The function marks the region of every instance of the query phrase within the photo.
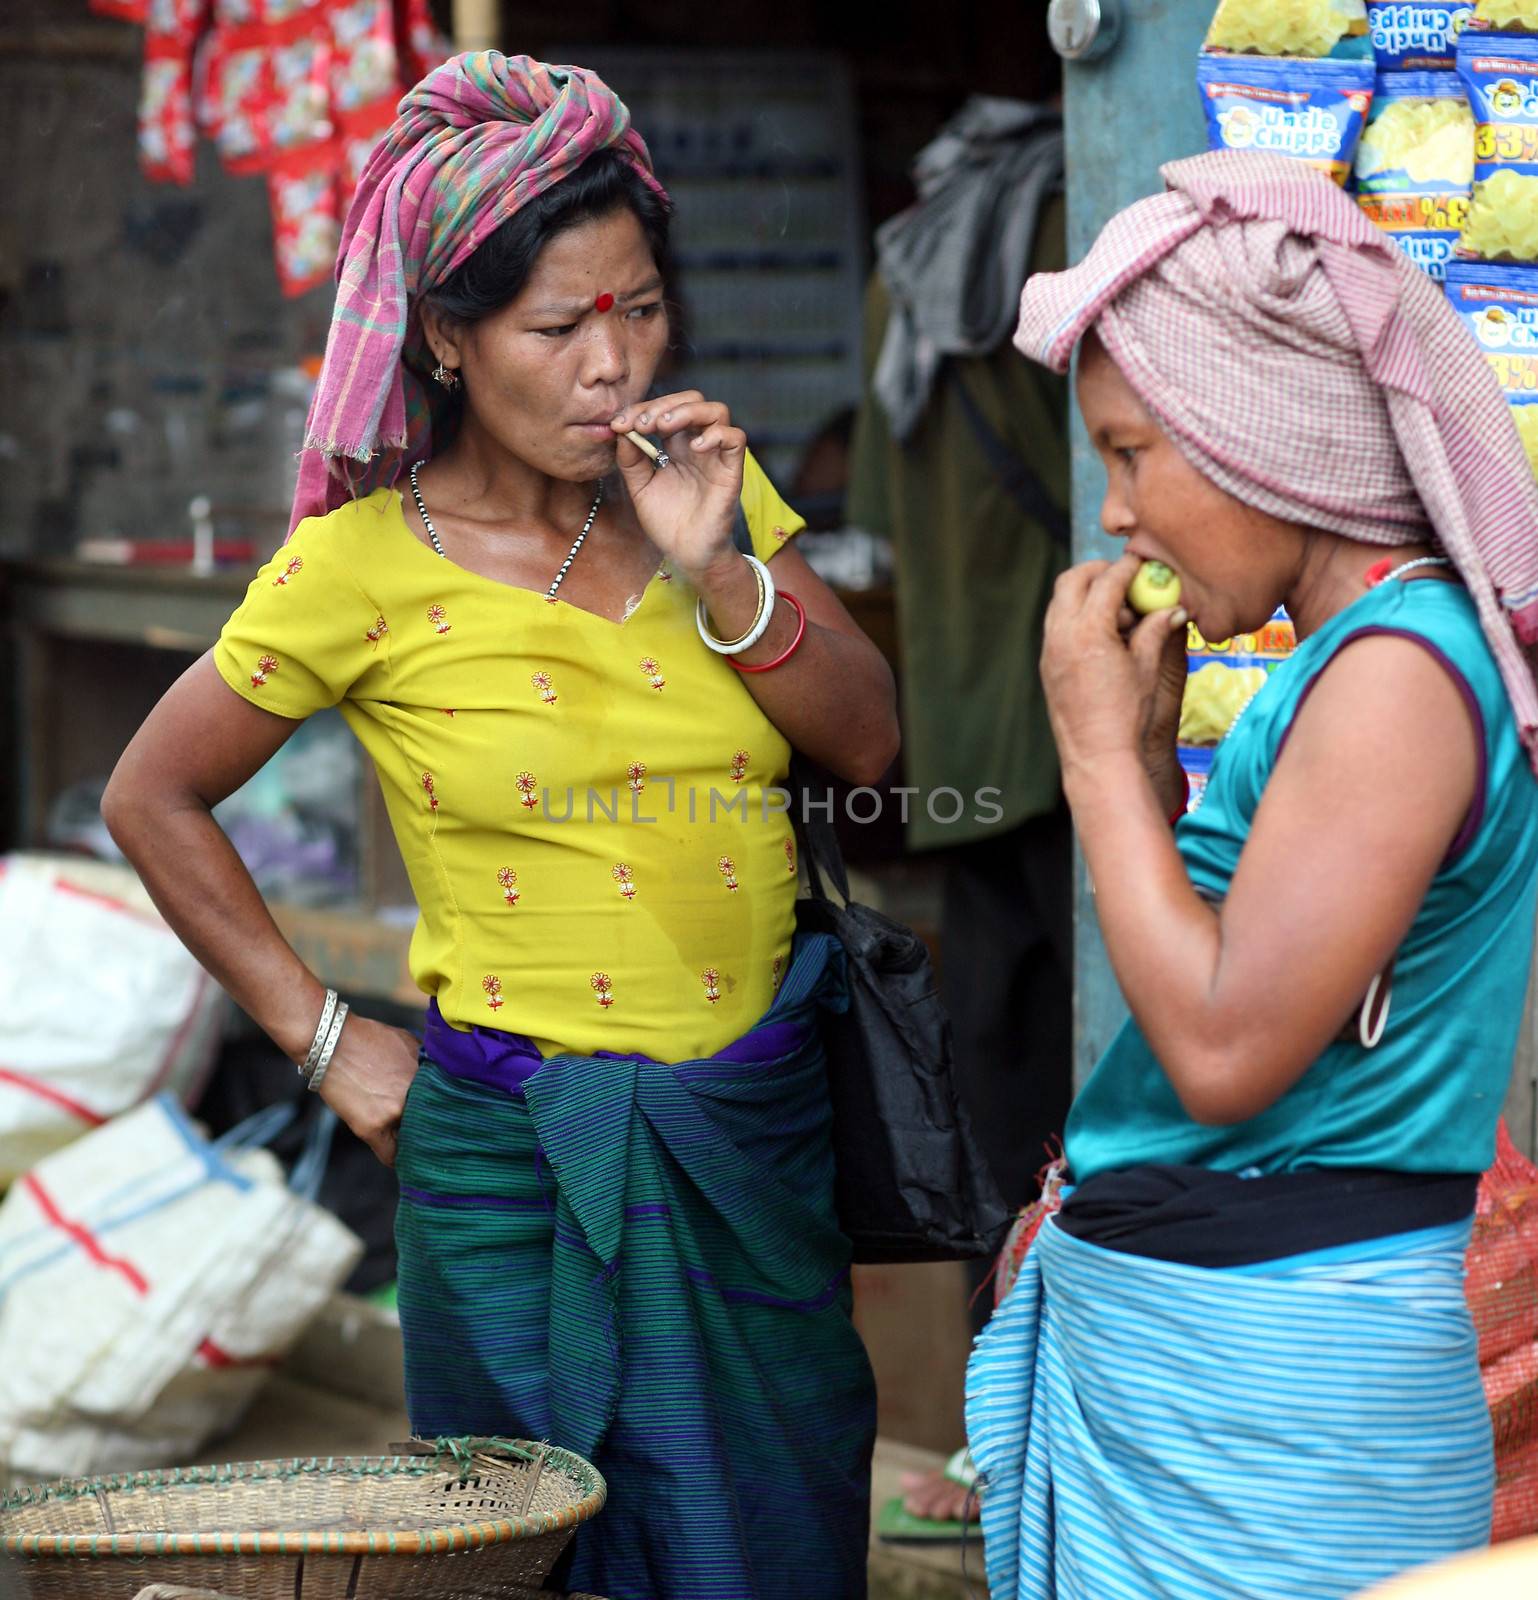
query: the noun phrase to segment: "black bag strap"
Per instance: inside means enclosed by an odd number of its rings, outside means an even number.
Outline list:
[[[836,892],[840,903],[849,904],[850,893],[846,867],[835,829],[827,820],[802,817],[802,823],[809,882],[813,897],[822,900],[831,900],[822,880],[823,873]]]
[[[812,898],[824,901],[833,900],[823,882],[824,876],[839,896],[839,903],[848,904],[850,897],[847,869],[836,832],[830,821],[824,818],[812,819],[804,802],[809,790],[809,774],[804,759],[797,755],[792,758],[788,781],[795,810],[792,818],[793,826],[799,840]]]
[[[1054,542],[1066,547],[1070,544],[1071,525],[1068,513],[1053,500],[1037,473],[1001,439],[983,414],[951,360],[944,361],[945,381],[958,400],[979,446],[997,478],[1025,515],[1042,527]]]

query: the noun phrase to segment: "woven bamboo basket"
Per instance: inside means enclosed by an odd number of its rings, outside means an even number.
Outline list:
[[[212,1590],[236,1600],[432,1600],[520,1600],[545,1579],[577,1527],[601,1511],[607,1490],[599,1471],[581,1457],[555,1447],[522,1441],[468,1439],[413,1445],[411,1454],[269,1461],[56,1482],[15,1492],[0,1502],[0,1527],[5,1553],[17,1559],[29,1600],[125,1600],[153,1584]]]

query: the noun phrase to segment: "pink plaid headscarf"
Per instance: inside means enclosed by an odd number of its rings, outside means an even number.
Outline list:
[[[347,216],[337,263],[338,289],[322,372],[310,410],[291,525],[395,482],[405,462],[430,454],[433,398],[404,359],[425,354],[417,298],[443,282],[490,234],[530,200],[560,182],[594,154],[614,146],[660,196],[667,199],[625,106],[595,74],[579,67],[546,65],[531,58],[487,51],[457,56],[432,72],[401,100],[395,122],[368,162]]]
[[[1148,409],[1195,468],[1242,502],[1284,519],[1386,546],[1430,538],[1448,555],[1473,597],[1531,756],[1538,767],[1538,689],[1523,648],[1538,639],[1538,488],[1493,372],[1443,294],[1337,186],[1305,164],[1272,155],[1223,151],[1169,163],[1161,170],[1168,192],[1136,203],[1111,218],[1081,264],[1061,273],[1035,275],[1024,286],[1016,344],[1023,354],[1065,373],[1075,345],[1091,327]]]

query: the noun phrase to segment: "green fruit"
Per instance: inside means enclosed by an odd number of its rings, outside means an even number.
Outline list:
[[[1180,578],[1162,562],[1144,561],[1127,590],[1127,602],[1134,611],[1145,616],[1157,611],[1172,609],[1179,603],[1181,592]]]

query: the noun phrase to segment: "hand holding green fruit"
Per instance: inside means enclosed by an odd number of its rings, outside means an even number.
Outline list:
[[[1181,583],[1179,577],[1166,565],[1157,561],[1145,560],[1130,584],[1126,596],[1128,605],[1142,617],[1158,611],[1173,609],[1178,604],[1181,596]]]
[[[1143,564],[1136,555],[1125,553],[1115,562],[1087,561],[1069,569],[1058,579],[1045,624],[1041,670],[1054,732],[1065,770],[1136,754],[1163,801],[1177,771],[1175,744],[1186,673],[1186,610],[1179,602],[1179,580],[1167,569],[1151,613],[1135,624],[1130,609]]]

